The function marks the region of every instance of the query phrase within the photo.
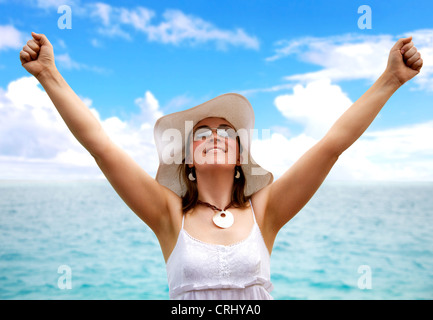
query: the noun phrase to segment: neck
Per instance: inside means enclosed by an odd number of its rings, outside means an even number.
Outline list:
[[[231,202],[233,189],[234,170],[211,170],[213,171],[201,172],[197,172],[197,185],[199,197],[198,197],[200,201],[206,202],[215,206],[222,209],[228,205]]]

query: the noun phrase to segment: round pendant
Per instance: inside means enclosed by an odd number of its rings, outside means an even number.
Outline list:
[[[217,226],[221,228],[228,228],[232,226],[233,225],[234,219],[233,215],[231,212],[226,210],[227,211],[221,211],[216,213],[213,217],[213,221],[215,224]]]

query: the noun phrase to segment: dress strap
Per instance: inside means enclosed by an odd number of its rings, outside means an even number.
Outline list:
[[[184,229],[184,224],[185,214],[183,214],[182,221],[182,228],[180,229]]]
[[[251,197],[249,200],[251,209],[253,215],[254,223],[257,223],[256,220],[254,211],[253,206],[251,201]]]

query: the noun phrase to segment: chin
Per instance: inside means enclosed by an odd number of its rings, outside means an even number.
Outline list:
[[[236,161],[229,161],[232,160],[223,155],[224,156],[214,156],[208,157],[210,156],[203,157],[203,159],[199,159],[199,161],[197,161],[195,165],[198,167],[202,167],[217,169],[228,169],[233,170],[236,165]]]

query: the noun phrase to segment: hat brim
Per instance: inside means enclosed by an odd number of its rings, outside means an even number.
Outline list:
[[[179,174],[179,167],[185,157],[185,146],[188,135],[193,127],[200,121],[209,117],[213,117],[224,118],[234,126],[238,133],[242,132],[245,134],[239,134],[240,141],[242,148],[242,155],[244,155],[241,165],[243,171],[246,179],[245,195],[250,196],[273,181],[273,175],[255,162],[250,153],[251,139],[254,127],[254,112],[252,107],[248,100],[241,95],[234,93],[228,93],[219,96],[204,103],[189,109],[164,116],[158,119],[154,128],[154,136],[159,158],[159,165],[155,180],[162,185],[170,189],[182,198],[186,191],[186,183]]]

